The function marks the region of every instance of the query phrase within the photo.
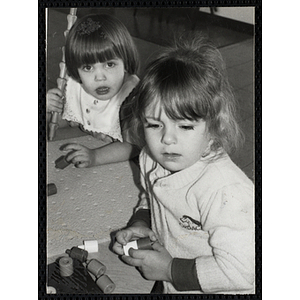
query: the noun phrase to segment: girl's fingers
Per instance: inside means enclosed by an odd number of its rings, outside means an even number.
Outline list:
[[[54,103],[50,103],[49,105],[53,111],[54,109],[56,110],[60,110],[61,112],[63,108],[63,104],[59,102],[52,102]]]
[[[122,258],[123,261],[132,266],[139,267],[142,265],[142,261],[141,259],[137,259],[133,258],[130,256],[123,255]],[[129,252],[133,251],[137,251],[139,250],[130,249]]]
[[[137,250],[132,248],[131,247],[128,251],[129,256],[135,259],[141,259],[141,260],[145,258],[147,256],[147,252],[153,250]]]
[[[122,246],[119,242],[115,242],[113,246],[113,250],[116,254],[120,255],[124,255],[123,244]]]
[[[154,250],[159,251],[163,248],[165,248],[158,242],[156,242],[152,244],[153,251]]]
[[[55,93],[49,93],[48,92],[47,97],[48,102],[57,102],[63,104],[64,102],[64,98],[62,93],[59,94]]]
[[[77,152],[72,152],[72,153],[67,155],[66,158],[67,161],[72,163],[78,168],[85,168],[90,166],[90,162],[89,158],[84,155],[77,154],[79,153]]]
[[[63,107],[63,104],[61,103],[57,103],[57,102],[51,106],[62,111]]]
[[[127,230],[121,230],[116,233],[115,240],[116,240],[113,246],[113,248],[114,252],[120,255],[124,255],[124,253],[123,246],[127,244],[127,242],[131,239],[132,235],[132,232]]]
[[[53,112],[62,113],[62,108],[59,108],[51,106],[50,108],[49,106],[48,112]]]
[[[74,151],[69,153],[65,156],[65,158],[68,162],[72,162],[74,164],[84,160],[87,160],[82,158],[82,154],[78,151]],[[79,157],[81,158],[78,158]]]
[[[116,238],[119,243],[123,245],[126,245],[128,241],[132,238],[132,231],[130,235],[128,232],[129,231],[123,230],[116,232]]]
[[[74,151],[82,150],[84,147],[85,149],[85,147],[79,144],[73,143],[72,144],[68,144],[65,146],[61,148],[61,150],[65,151],[76,150]]]
[[[88,157],[77,152],[75,152],[70,154],[66,157],[67,162],[68,161],[70,161],[74,164],[79,166],[79,164],[82,164],[86,162],[88,163],[89,162],[89,158]]]
[[[52,100],[53,100],[58,103],[63,104],[63,97],[58,95],[53,95]]]
[[[57,95],[53,95],[53,97],[49,99],[48,100],[47,109],[49,112],[53,111],[61,113],[63,109],[64,105],[63,106],[63,101]]]
[[[79,125],[79,123],[71,121],[69,123],[70,127],[78,127]]]
[[[51,90],[50,89],[48,93],[50,94],[57,95],[61,98],[63,95],[62,91],[58,88],[55,88]]]
[[[89,167],[90,163],[89,165],[89,162],[85,161],[87,162],[83,162],[75,163],[75,167],[80,168],[85,168]]]

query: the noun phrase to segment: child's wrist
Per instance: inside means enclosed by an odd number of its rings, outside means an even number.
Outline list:
[[[172,283],[173,281],[172,275],[172,271],[173,257],[169,263],[167,273],[168,280],[166,280]]]
[[[108,164],[107,159],[105,154],[103,155],[102,151],[102,147],[94,149],[90,149],[91,151],[91,155],[93,158],[93,166],[98,166]]]
[[[90,167],[93,167],[98,165],[97,163],[97,159],[96,150],[94,149],[90,149],[89,148],[90,152],[89,154],[91,163],[90,162]]]

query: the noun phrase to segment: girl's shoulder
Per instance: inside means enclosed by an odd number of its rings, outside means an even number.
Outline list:
[[[125,77],[123,84],[119,93],[123,95],[124,99],[128,97],[132,92],[138,84],[140,80],[136,75],[129,75]]]
[[[123,103],[125,100],[130,94],[132,92],[139,82],[139,78],[135,75],[127,75],[124,79],[123,85],[122,86],[115,98],[117,102]]]
[[[125,83],[127,84],[131,84],[135,86],[139,83],[140,80],[138,76],[134,74],[133,74],[126,76],[126,77],[124,81],[124,85]]]
[[[231,159],[227,153],[223,153],[220,157],[212,160],[208,163],[206,168],[202,175],[198,178],[199,184],[208,186],[212,187],[216,190],[231,187],[239,187],[243,189],[247,189],[253,190],[253,182],[248,177]]]

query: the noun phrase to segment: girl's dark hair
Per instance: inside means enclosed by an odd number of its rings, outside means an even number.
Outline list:
[[[137,88],[136,96],[130,105],[133,112],[132,125],[135,129],[135,133],[139,135],[140,139],[137,143],[141,145],[144,141],[141,134],[145,115],[145,111],[147,107],[155,109],[156,105],[160,105],[168,117],[174,120],[183,119],[197,120],[202,119],[206,121],[208,130],[213,140],[211,147],[212,151],[222,147],[228,152],[237,149],[242,139],[242,134],[235,117],[236,108],[235,101],[227,76],[224,63],[221,55],[217,48],[211,44],[207,39],[198,35],[191,38],[181,38],[176,42],[174,46],[167,49],[148,65],[144,76]]]
[[[80,78],[77,69],[86,64],[93,64],[99,62],[104,62],[113,59],[118,58],[123,60],[125,69],[130,74],[134,74],[138,71],[139,65],[138,53],[131,36],[123,23],[116,18],[110,15],[87,15],[76,22],[71,29],[66,40],[65,55],[66,65],[69,75],[80,82]]]

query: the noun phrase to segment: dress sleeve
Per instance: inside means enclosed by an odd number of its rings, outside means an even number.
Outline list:
[[[209,233],[209,243],[212,249],[212,255],[202,256],[196,258],[196,267],[199,283],[204,293],[211,293],[225,291],[236,291],[248,293],[254,293],[254,263],[255,259],[254,248],[254,237],[253,188],[246,188],[239,185],[234,185],[223,188],[213,195],[208,203],[202,209],[201,214],[203,229]]]

